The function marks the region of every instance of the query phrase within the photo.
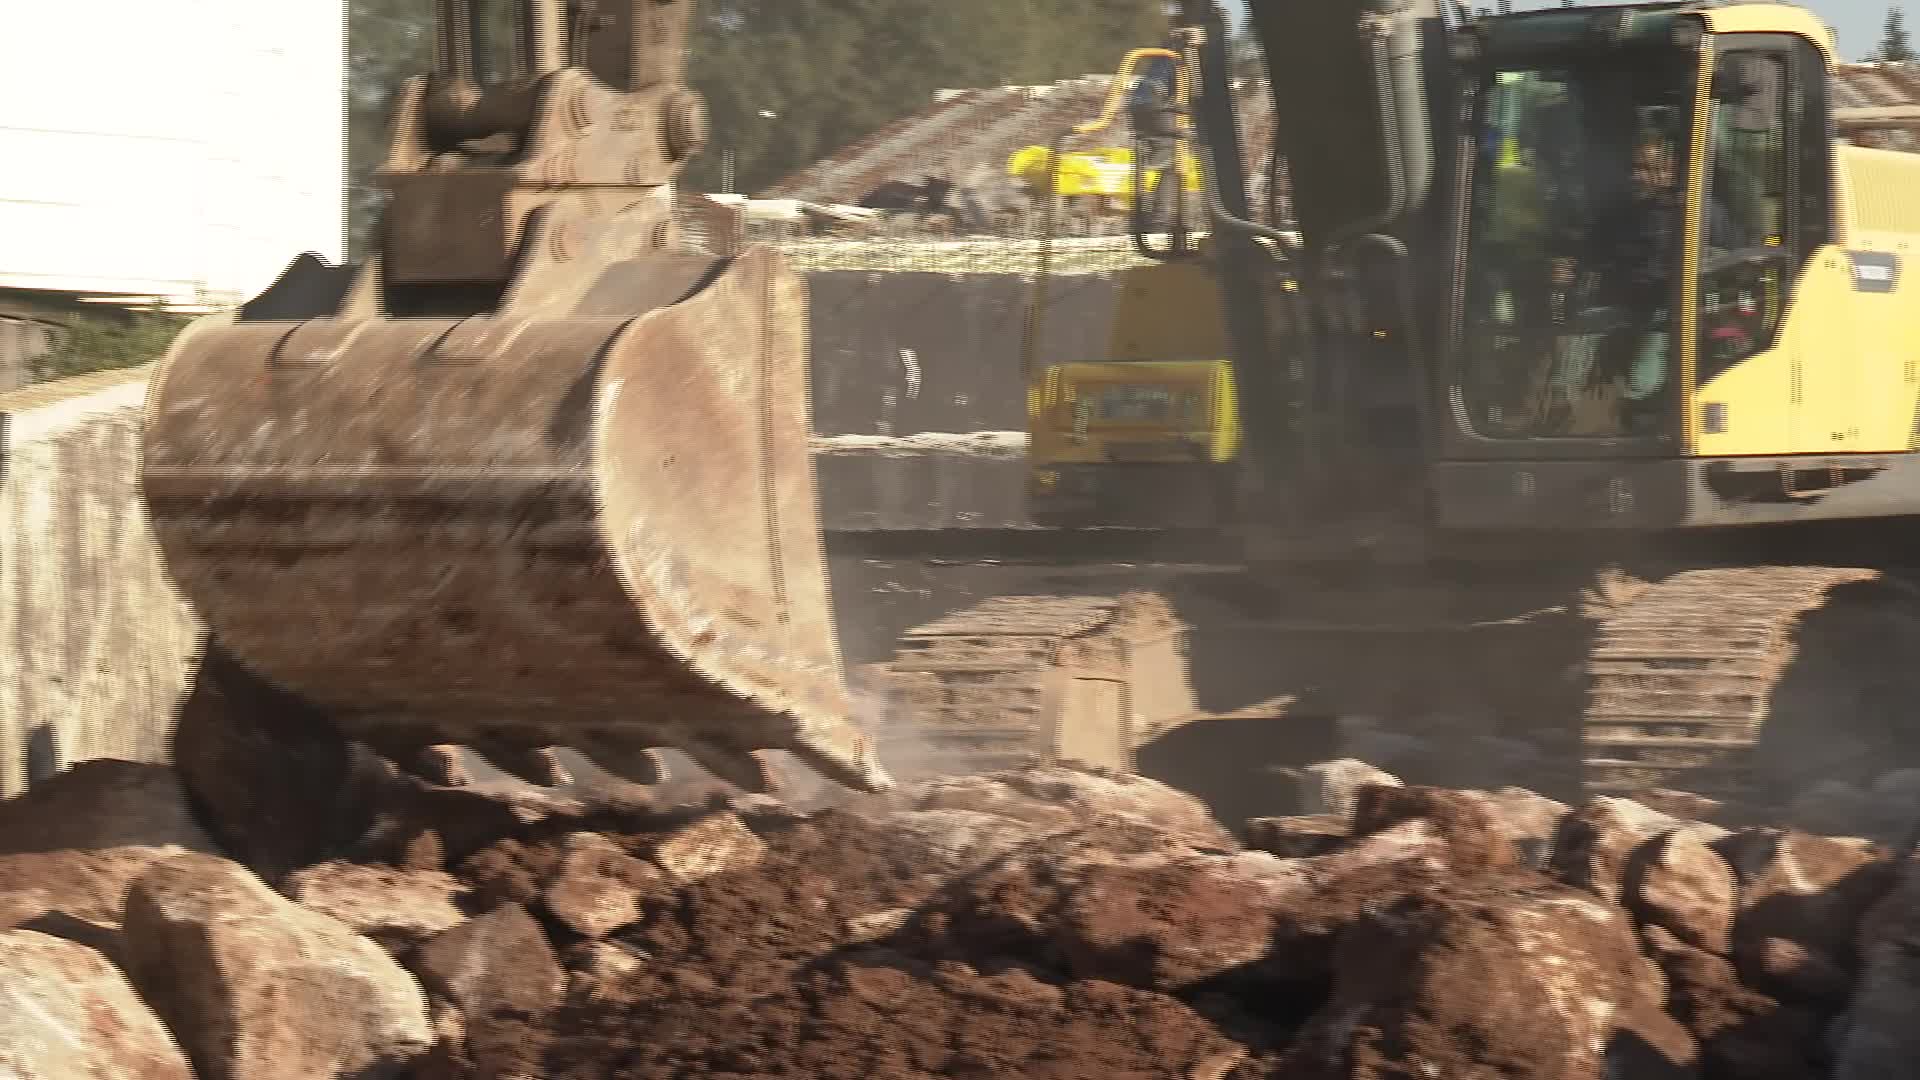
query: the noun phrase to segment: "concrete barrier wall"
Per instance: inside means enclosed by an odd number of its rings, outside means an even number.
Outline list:
[[[52,349],[55,344],[57,329],[51,322],[0,310],[0,392],[11,391],[27,383],[34,362]]]
[[[991,458],[938,454],[914,455],[823,453],[815,455],[822,527],[830,532],[860,532],[938,529],[1005,529],[1031,526],[1024,457]]]
[[[148,368],[92,375],[0,393],[0,797],[25,789],[31,774],[44,774],[74,761],[106,756],[148,761],[164,761],[171,724],[200,643],[201,626],[165,577],[136,492],[138,427]]]
[[[823,435],[860,434],[903,436],[922,432],[1023,431],[1026,425],[1025,385],[1020,366],[1026,307],[1032,284],[1017,275],[818,271],[807,274],[811,302],[812,404],[815,430]],[[1120,280],[1117,276],[1061,275],[1052,281],[1036,359],[1040,363],[1100,358],[1106,350]]]
[[[873,435],[903,439],[923,433],[1024,432],[1027,421],[1021,355],[1031,282],[1017,275],[815,271],[808,274],[811,309],[811,387],[814,430],[822,436]],[[866,447],[837,449],[818,457],[823,526],[831,532],[1029,527],[1024,453],[1005,455]],[[1035,358],[1040,363],[1100,358],[1106,350],[1121,279],[1112,275],[1070,274],[1053,279]]]

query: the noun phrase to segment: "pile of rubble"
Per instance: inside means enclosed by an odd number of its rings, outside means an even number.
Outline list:
[[[1240,843],[1191,798],[1149,780],[1051,767],[933,781],[801,812],[766,797],[715,798],[678,808],[533,790],[430,785],[365,752],[256,727],[183,726],[174,769],[111,761],[83,763],[0,813],[0,1074],[27,1077],[807,1077],[1540,1078],[1878,1078],[1911,1075],[1920,1045],[1920,859],[1868,841],[1757,827],[1730,831],[1615,799],[1569,808],[1521,789],[1478,791],[1409,786],[1353,760],[1305,770],[1300,816],[1256,820]]]

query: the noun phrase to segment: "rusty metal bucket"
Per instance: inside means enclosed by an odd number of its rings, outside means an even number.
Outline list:
[[[478,318],[332,318],[236,321],[185,334],[154,377],[145,420],[142,487],[168,571],[223,645],[256,674],[320,707],[346,733],[398,758],[442,742],[501,752],[565,745],[645,783],[654,747],[677,747],[723,780],[758,791],[772,782],[759,750],[786,750],[835,781],[866,791],[891,785],[866,738],[852,722],[834,626],[810,455],[805,284],[775,252],[756,248],[733,260],[661,254],[612,265],[571,311],[512,304]]]

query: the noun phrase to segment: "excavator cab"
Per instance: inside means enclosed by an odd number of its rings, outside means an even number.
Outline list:
[[[1426,542],[1476,530],[1650,531],[1916,511],[1920,497],[1902,490],[1862,501],[1826,497],[1891,475],[1881,456],[1909,448],[1911,391],[1888,345],[1858,337],[1854,324],[1897,312],[1899,225],[1863,193],[1889,190],[1912,170],[1910,159],[1833,143],[1832,36],[1808,11],[1786,5],[1690,0],[1468,16],[1435,0],[1253,0],[1248,35],[1272,94],[1276,167],[1284,165],[1301,245],[1294,253],[1251,214],[1223,20],[1207,0],[1193,0],[1186,14],[1205,42],[1194,117],[1210,159],[1211,245],[1230,324],[1250,486],[1247,516],[1268,533],[1321,531],[1343,548],[1396,529]]]
[[[1243,431],[1243,556],[1281,605],[1305,609],[1322,599],[1300,549],[1358,565],[1331,603],[1426,616],[1436,604],[1493,616],[1448,627],[1448,637],[1498,661],[1491,683],[1524,685],[1498,627],[1546,630],[1558,610],[1570,635],[1545,702],[1577,692],[1582,787],[1596,795],[1681,790],[1746,801],[1796,752],[1888,724],[1873,712],[1834,705],[1831,686],[1875,686],[1887,676],[1858,647],[1873,634],[1825,631],[1854,617],[1883,621],[1909,603],[1896,519],[1920,515],[1920,387],[1912,360],[1920,328],[1906,255],[1920,234],[1900,195],[1920,183],[1920,157],[1840,143],[1833,33],[1811,12],[1788,3],[1704,0],[1554,7],[1493,16],[1440,0],[1248,0],[1248,45],[1275,107],[1274,176],[1284,165],[1298,252],[1252,214],[1224,14],[1213,0],[1186,0],[1184,18],[1204,36],[1194,120],[1209,160],[1210,248],[1224,306]],[[1384,548],[1440,572],[1373,574]],[[1365,703],[1368,686],[1328,695]],[[1760,528],[1808,522],[1864,528]]]
[[[1889,490],[1874,510],[1839,499],[1791,497],[1808,486],[1835,491],[1886,477],[1865,455],[1903,452],[1911,443],[1906,411],[1879,407],[1881,393],[1912,399],[1904,378],[1888,379],[1876,393],[1859,375],[1887,371],[1852,326],[1892,313],[1851,282],[1848,266],[1900,242],[1882,223],[1854,219],[1842,192],[1873,190],[1912,164],[1834,143],[1831,132],[1832,37],[1809,12],[1784,5],[1691,3],[1545,12],[1469,24],[1462,35],[1460,77],[1475,137],[1460,189],[1440,212],[1461,237],[1455,296],[1432,301],[1449,324],[1439,339],[1450,418],[1440,426],[1434,487],[1438,520],[1446,527],[1668,530],[1913,511],[1920,500]],[[1523,224],[1510,209],[1511,174],[1500,167],[1501,146],[1530,141],[1540,180],[1538,205]]]
[[[692,0],[439,0],[433,72],[409,80],[397,96],[388,155],[375,177],[388,195],[366,260],[338,268],[306,254],[235,314],[207,317],[181,335],[152,378],[144,421],[141,487],[167,570],[221,648],[257,677],[306,701],[340,731],[406,763],[434,744],[469,746],[509,769],[565,747],[634,782],[660,779],[659,749],[678,749],[721,779],[755,791],[775,783],[765,752],[783,751],[856,790],[883,790],[891,783],[854,718],[835,637],[809,444],[806,283],[768,247],[720,259],[681,248],[671,216],[673,180],[706,140],[703,102],[683,79]]]

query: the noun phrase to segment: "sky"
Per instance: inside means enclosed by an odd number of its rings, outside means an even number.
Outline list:
[[[1877,46],[1889,7],[1894,6],[1889,0],[1800,0],[1801,5],[1808,8],[1834,28],[1839,40],[1839,51],[1842,59],[1861,60]],[[1909,31],[1920,32],[1920,0],[1906,3]],[[1556,0],[1516,0],[1514,7],[1519,10],[1558,5]],[[1237,17],[1245,11],[1245,0],[1226,0]],[[1493,0],[1474,0],[1469,6],[1494,8]]]

